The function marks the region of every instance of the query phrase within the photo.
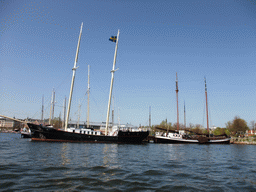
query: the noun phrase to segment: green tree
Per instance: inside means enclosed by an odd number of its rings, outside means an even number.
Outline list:
[[[194,128],[194,124],[190,123],[189,122],[189,127],[190,129]]]
[[[223,128],[217,127],[213,132],[214,135],[220,135],[225,134],[225,128]]]
[[[172,127],[172,129],[177,130],[177,123],[174,123],[172,126],[171,123],[169,123],[169,127]],[[185,125],[181,123],[179,123],[179,130],[184,130],[185,129]]]
[[[242,119],[238,116],[236,116],[232,122],[229,121],[226,125],[228,130],[234,135],[235,134],[239,131],[246,132],[244,131],[249,130],[248,125],[247,127],[247,122],[243,119]]]
[[[172,129],[173,127],[171,122],[168,123],[167,120],[163,120],[160,124],[160,127],[168,129]]]
[[[167,125],[167,120],[163,120],[160,124],[161,127],[166,127]]]
[[[56,128],[61,128],[62,126],[62,122],[60,118],[56,117],[54,119],[53,118],[51,122],[53,127]]]
[[[198,124],[197,124],[191,129],[194,133],[201,134],[203,133],[203,129],[202,125]]]
[[[229,136],[230,136],[231,133],[230,132],[228,129],[224,128],[225,130],[225,134]]]
[[[207,130],[208,129],[203,129],[202,132],[204,134],[209,134]]]
[[[232,122],[230,121],[229,120],[226,124],[226,128],[229,130],[230,130],[232,126]]]

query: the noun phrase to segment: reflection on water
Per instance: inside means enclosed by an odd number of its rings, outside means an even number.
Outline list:
[[[102,166],[104,169],[98,173],[99,177],[102,181],[107,182],[116,174],[118,173],[113,169],[118,169],[118,161],[117,157],[118,149],[118,144],[103,144],[103,153],[101,157],[103,159]],[[108,169],[105,169],[106,168]]]
[[[110,144],[104,144],[103,153],[103,166],[111,168],[118,168],[117,163],[117,162],[118,144],[114,144],[108,145]]]
[[[61,154],[62,164],[63,166],[70,163],[70,159],[67,158],[67,154],[68,152],[67,147],[68,149],[68,143],[63,143],[62,146]]]

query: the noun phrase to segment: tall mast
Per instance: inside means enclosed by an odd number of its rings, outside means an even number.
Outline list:
[[[44,121],[43,117],[44,119],[44,113],[43,115],[44,111],[44,94],[42,97],[42,109],[41,120],[42,124],[44,124],[43,120]]]
[[[53,87],[52,95],[51,104],[50,111],[49,124],[51,124],[52,114],[53,109],[54,97],[54,89]]]
[[[62,127],[65,127],[65,123],[66,111],[66,95],[65,97],[63,107],[63,123]]]
[[[118,125],[120,128],[120,108],[118,106]]]
[[[186,128],[186,115],[185,104],[185,100],[184,102],[184,128]]]
[[[206,103],[206,109],[207,123],[207,131],[209,134],[209,127],[208,114],[208,102],[207,95],[207,91],[206,78],[204,78],[205,82],[205,89]]]
[[[114,125],[114,109],[112,109],[112,129]]]
[[[88,64],[88,88],[87,93],[88,97],[87,104],[87,128],[89,128],[89,101],[90,87],[90,67]]]
[[[166,122],[167,132],[169,132],[169,128],[167,118],[166,116],[166,120],[165,124]]]
[[[80,117],[81,109],[81,100],[79,103],[78,115],[77,128],[79,128]]]
[[[55,101],[55,90],[53,90],[53,98],[52,111],[52,119],[54,119],[54,115]]]
[[[178,87],[178,80],[177,71],[176,73],[176,93],[177,107],[177,129],[179,132],[179,116],[178,103],[178,90],[179,92]]]
[[[151,126],[151,105],[149,108],[149,129]]]
[[[67,129],[69,117],[71,105],[72,96],[74,83],[75,78],[75,74],[77,67],[78,69],[77,64],[78,56],[80,44],[81,36],[82,32],[83,22],[81,25],[79,37],[78,42],[76,53],[74,64],[74,66],[72,70],[73,72],[71,84],[70,94],[69,96],[68,107],[66,119],[65,126],[65,131],[67,131]]]
[[[114,125],[114,96],[113,96],[112,109],[112,129]]]
[[[119,35],[119,30],[118,30],[116,42],[115,52],[114,56],[113,67],[111,71],[111,79],[110,92],[109,96],[108,109],[107,113],[106,126],[105,135],[109,134],[108,133],[109,118],[110,108],[111,103],[112,91],[113,87],[114,73],[116,70],[115,71],[116,58],[118,45]]]
[[[58,128],[62,127],[61,126],[61,112],[60,110],[59,117],[59,123],[57,124],[59,124]]]

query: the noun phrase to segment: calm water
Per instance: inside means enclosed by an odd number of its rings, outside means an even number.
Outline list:
[[[0,191],[113,191],[256,191],[256,145],[201,145],[153,144],[131,145],[123,144],[96,144],[74,143],[60,143],[32,142],[28,139],[21,139],[19,134],[4,133],[0,133]]]

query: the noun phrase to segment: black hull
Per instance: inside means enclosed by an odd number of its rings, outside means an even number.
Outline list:
[[[31,138],[31,134],[26,132],[24,132],[22,133],[21,131],[21,138]]]
[[[32,140],[37,141],[61,142],[78,142],[99,143],[142,143],[143,140],[148,136],[149,132],[135,132],[123,131],[119,131],[117,136],[94,135],[92,135],[80,133],[67,132],[62,130],[46,127],[39,125],[32,124],[28,123],[28,125],[32,133]]]

